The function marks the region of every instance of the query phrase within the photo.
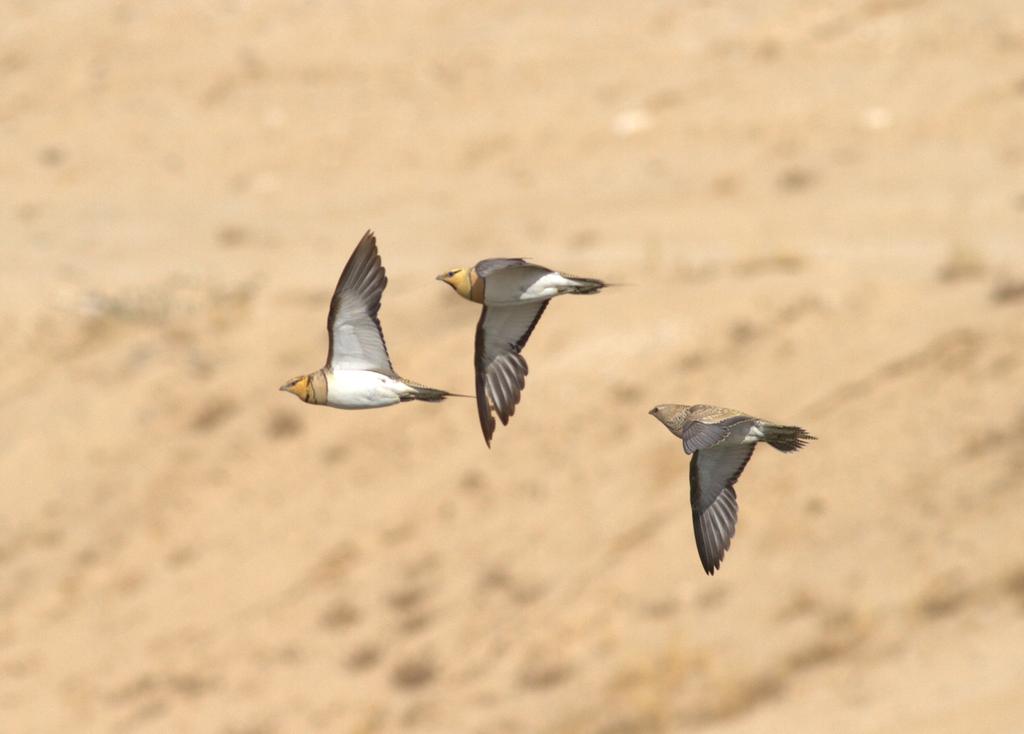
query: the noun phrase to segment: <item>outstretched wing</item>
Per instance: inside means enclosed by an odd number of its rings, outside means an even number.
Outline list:
[[[693,455],[690,465],[690,475],[691,503],[695,536],[699,556],[706,574],[713,575],[720,565],[726,551],[730,546],[738,519],[738,507],[734,486],[753,453],[756,443],[750,443],[700,450]]]
[[[542,301],[503,306],[484,306],[477,328],[475,346],[476,396],[481,427],[488,447],[496,425],[492,410],[506,426],[524,389],[528,365],[520,353],[549,302]]]
[[[378,318],[382,294],[387,281],[372,231],[367,231],[353,252],[340,277],[332,298],[328,319],[329,347],[326,367],[336,370],[343,369],[370,370],[393,376],[394,372],[388,353]]]

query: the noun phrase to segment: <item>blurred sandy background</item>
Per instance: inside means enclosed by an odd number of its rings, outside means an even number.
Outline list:
[[[1019,732],[1024,728],[1024,21],[1019,3],[889,0],[622,3],[18,2],[0,5],[0,426],[0,729],[4,732],[421,732],[641,734],[647,732]],[[526,349],[531,375],[518,413],[486,450],[470,399],[355,413],[304,406],[277,386],[323,363],[327,299],[352,248],[366,228],[375,228],[390,279],[381,317],[398,371],[430,385],[471,392],[475,308],[432,279],[436,273],[489,256],[530,256],[549,266],[630,285],[553,304]],[[647,410],[657,402],[710,402],[805,426],[821,439],[796,456],[760,449],[739,483],[741,522],[720,574],[702,574],[691,533],[686,456]]]

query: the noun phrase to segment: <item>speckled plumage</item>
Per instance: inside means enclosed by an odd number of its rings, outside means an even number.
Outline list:
[[[699,556],[704,569],[710,576],[718,569],[731,542],[738,519],[738,506],[734,486],[750,459],[758,443],[766,442],[782,452],[796,451],[815,438],[799,427],[775,424],[735,410],[702,404],[691,405],[661,404],[649,411],[682,441],[685,453],[693,455],[690,464],[690,495],[695,537]]]
[[[708,425],[717,425],[725,423],[733,423],[748,420],[755,420],[751,416],[731,409],[702,404],[684,405],[665,404],[656,407],[659,412],[656,416],[674,434],[681,438],[685,426],[692,421]]]

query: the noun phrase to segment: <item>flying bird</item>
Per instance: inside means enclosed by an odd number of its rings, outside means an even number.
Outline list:
[[[590,294],[599,292],[607,284],[597,279],[568,276],[519,258],[499,258],[481,261],[471,268],[461,268],[437,275],[437,279],[448,284],[463,298],[484,305],[476,330],[474,358],[476,395],[480,423],[486,443],[489,447],[496,425],[494,412],[506,426],[520,399],[529,367],[521,353],[538,321],[552,298],[565,294]]]
[[[378,317],[382,296],[387,280],[372,231],[367,231],[351,255],[339,279],[330,304],[327,324],[329,341],[326,365],[315,372],[297,377],[284,384],[280,389],[294,394],[307,403],[346,409],[362,409],[382,407],[412,400],[438,402],[455,393],[428,387],[402,378],[396,374],[390,360]]]
[[[729,409],[706,405],[661,404],[648,411],[682,440],[685,453],[693,455],[690,464],[690,493],[694,530],[699,557],[706,573],[711,576],[718,569],[734,535],[738,517],[738,507],[734,486],[759,442],[764,442],[785,453],[796,451],[815,438],[800,427],[779,425]]]

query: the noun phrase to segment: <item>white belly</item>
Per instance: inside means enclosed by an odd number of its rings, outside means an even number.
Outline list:
[[[364,409],[389,406],[400,402],[401,396],[410,392],[408,386],[392,378],[376,372],[360,370],[336,370],[328,374],[328,395],[327,404],[337,408],[350,409]]]
[[[558,295],[572,285],[572,281],[556,272],[548,272],[540,268],[526,267],[518,267],[496,272],[487,277],[485,292],[485,304],[494,305],[505,305],[516,303],[547,300]]]

